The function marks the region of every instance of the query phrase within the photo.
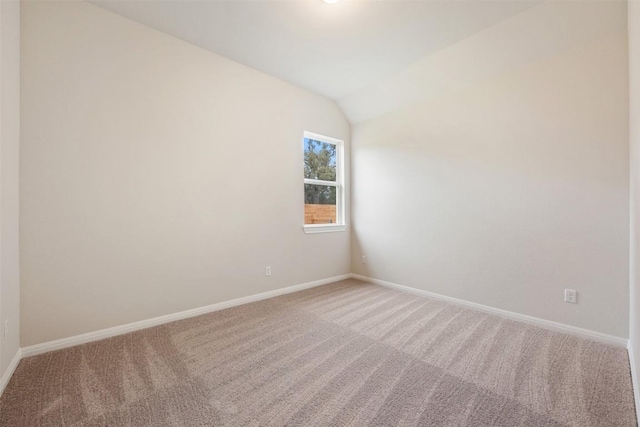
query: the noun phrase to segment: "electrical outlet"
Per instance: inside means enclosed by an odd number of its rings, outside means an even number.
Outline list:
[[[565,289],[564,300],[566,302],[576,304],[577,302],[577,291],[575,290],[569,289]]]
[[[3,340],[6,341],[8,337],[9,333],[9,319],[6,319],[4,325],[4,329]]]
[[[362,255],[362,264],[367,264],[367,259],[366,255]]]
[[[271,266],[266,266],[265,271],[265,276],[271,276],[272,273]]]

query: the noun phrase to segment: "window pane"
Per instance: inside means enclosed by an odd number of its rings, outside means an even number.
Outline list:
[[[305,224],[333,224],[337,223],[336,194],[337,188],[332,186],[324,186],[308,184],[304,184],[305,194]]]
[[[304,178],[313,179],[328,181],[336,181],[336,145],[305,138],[304,141]]]

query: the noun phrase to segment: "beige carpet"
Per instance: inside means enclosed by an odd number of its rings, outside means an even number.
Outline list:
[[[504,426],[635,426],[634,408],[627,355],[624,349],[557,333],[441,302],[356,281],[349,280],[157,327],[130,334],[22,360],[0,402],[0,425],[5,426],[98,426],[341,425]]]

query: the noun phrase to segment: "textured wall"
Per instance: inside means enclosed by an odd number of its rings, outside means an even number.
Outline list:
[[[0,344],[0,378],[20,348],[20,287],[19,264],[19,169],[20,113],[20,1],[1,1],[0,6],[0,214],[0,320],[1,318],[0,331],[4,330],[5,321],[9,320],[9,331],[6,340]]]
[[[305,130],[343,139],[348,148],[349,126],[336,104],[326,99],[86,3],[78,2],[25,2],[23,11],[23,132],[21,160],[22,345],[30,345],[350,272],[349,232],[306,235],[303,231],[303,134]],[[272,265],[273,275],[265,278],[265,265]]]
[[[625,29],[492,78],[354,126],[352,135],[353,235],[353,272],[482,304],[627,338],[628,334],[629,208],[628,88],[627,39]],[[579,290],[578,305],[563,302],[564,288]],[[367,255],[368,264],[360,264],[361,255]]]
[[[631,264],[630,287],[630,341],[632,372],[636,376],[634,385],[638,385],[640,369],[640,3],[636,1],[629,1],[628,6],[629,69],[630,103],[630,142],[631,164],[631,255],[630,260]],[[636,404],[640,404],[640,391],[636,389]]]

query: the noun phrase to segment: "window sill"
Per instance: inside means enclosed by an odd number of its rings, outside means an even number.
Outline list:
[[[303,229],[306,234],[326,233],[333,232],[344,232],[348,226],[344,225],[337,225],[335,224],[331,225],[327,225],[321,224],[323,225],[307,225],[303,226]]]

